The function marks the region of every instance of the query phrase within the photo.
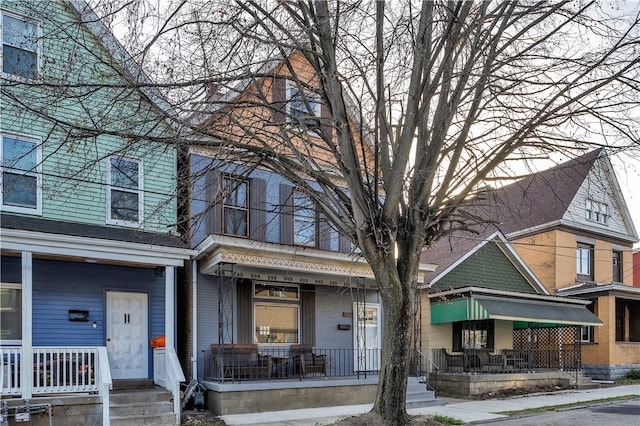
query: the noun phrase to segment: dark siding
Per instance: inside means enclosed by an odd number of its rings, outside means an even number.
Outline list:
[[[293,193],[293,187],[283,183],[280,186],[280,243],[284,244],[293,245],[293,199],[292,201]]]
[[[220,198],[221,182],[221,173],[217,170],[209,170],[206,174],[207,211],[205,212],[205,216],[207,233],[212,234],[222,234],[222,206]]]
[[[435,284],[433,289],[442,291],[454,288],[459,288],[467,286],[474,286],[491,289],[535,294],[536,292],[499,248],[494,243],[489,243],[465,260]]]
[[[284,124],[286,121],[285,113],[286,109],[286,79],[274,77],[273,82],[272,97],[272,101],[274,110],[273,115],[275,123]]]
[[[266,183],[264,179],[253,178],[250,182],[250,238],[254,240],[265,241],[266,233]]]
[[[301,306],[302,313],[302,333],[301,340],[303,344],[309,344],[316,345],[315,325],[316,327],[315,318],[315,290],[313,286],[302,286],[302,308]]]
[[[238,343],[253,343],[253,331],[252,298],[252,283],[248,280],[238,280],[236,289],[237,293],[237,318],[238,330],[237,328]]]

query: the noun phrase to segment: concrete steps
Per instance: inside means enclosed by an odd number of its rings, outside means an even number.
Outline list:
[[[111,425],[116,426],[121,426],[156,425],[161,426],[176,425],[176,417],[173,411],[173,404],[172,395],[168,390],[161,388],[150,388],[138,389],[131,388],[122,390],[115,390],[110,393],[110,417]]]
[[[437,400],[436,400],[434,391],[426,390],[426,386],[424,382],[419,381],[417,377],[409,377],[407,388],[407,396],[406,407],[407,409],[431,406],[439,404]]]

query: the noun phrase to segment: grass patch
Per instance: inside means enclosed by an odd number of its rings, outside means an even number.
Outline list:
[[[444,425],[460,425],[464,424],[464,422],[460,420],[449,417],[448,416],[437,415],[433,417],[435,418],[433,419]]]
[[[543,407],[520,410],[499,412],[495,413],[509,416],[524,415],[534,414],[544,412],[556,411],[562,409],[578,407],[594,404],[628,400],[632,399],[636,399],[639,397],[636,395],[629,395],[627,396],[615,397],[574,403]]]

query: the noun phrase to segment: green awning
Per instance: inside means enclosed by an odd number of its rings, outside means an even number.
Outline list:
[[[603,323],[583,305],[532,299],[528,300],[499,297],[478,295],[466,298],[431,304],[431,323],[436,324],[470,320],[480,320],[491,319],[542,324],[553,324],[559,326],[575,325],[586,326],[599,326]]]

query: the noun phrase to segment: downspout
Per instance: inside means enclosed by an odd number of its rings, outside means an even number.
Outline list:
[[[192,293],[192,354],[191,358],[192,370],[192,379],[198,377],[198,364],[197,360],[198,356],[197,337],[198,333],[197,310],[197,261],[193,259],[191,263],[192,271],[192,281],[191,285]]]

